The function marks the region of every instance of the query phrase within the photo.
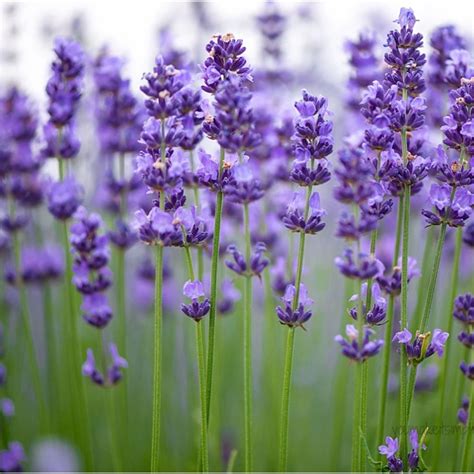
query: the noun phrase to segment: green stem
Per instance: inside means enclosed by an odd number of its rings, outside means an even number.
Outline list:
[[[408,264],[409,242],[410,206],[411,190],[409,186],[405,186],[403,198],[404,202],[403,217],[402,242],[402,268],[401,291],[401,329],[407,328],[408,310]],[[400,357],[400,401],[399,410],[400,432],[400,451],[403,462],[406,462],[407,456],[407,355],[405,346],[401,344]],[[406,149],[406,138],[402,141]]]
[[[426,326],[428,322],[431,312],[437,280],[442,254],[443,247],[445,239],[447,226],[443,223],[441,227],[436,248],[435,258],[432,271],[430,275],[430,280],[422,318],[420,324],[419,330],[422,332],[426,331]]]
[[[383,357],[383,365],[381,386],[380,390],[378,422],[377,428],[376,443],[380,443],[383,439],[385,427],[385,420],[387,401],[388,382],[390,370],[391,344],[393,325],[395,301],[395,295],[390,294],[387,310],[387,322],[385,330]],[[403,220],[403,203],[401,198],[398,203],[396,233],[396,239],[392,262],[392,267],[396,266],[398,261],[399,255],[401,236],[401,232]]]
[[[294,342],[295,328],[291,326],[288,330],[286,346],[283,386],[282,404],[281,413],[280,440],[280,446],[279,469],[280,472],[286,472],[287,468],[288,448],[288,435],[289,413],[289,405],[292,370],[294,347]]]
[[[229,474],[233,472],[236,459],[237,455],[237,450],[235,449],[233,449],[230,454],[226,470],[226,474],[227,472]]]
[[[427,236],[422,258],[421,273],[417,289],[417,299],[414,312],[413,312],[411,320],[411,327],[413,334],[419,328],[422,315],[425,291],[429,280],[429,269],[432,258],[434,243],[434,228],[431,227],[427,229]]]
[[[209,319],[208,338],[207,368],[206,372],[207,376],[207,388],[206,392],[207,402],[207,416],[209,425],[211,403],[214,360],[216,323],[217,295],[218,272],[220,235],[223,203],[223,191],[218,190],[216,200],[216,206],[214,223],[213,246],[211,265],[210,315]],[[219,165],[219,182],[222,172],[225,155],[225,150],[221,147]]]
[[[474,381],[470,380],[470,398],[469,403],[468,418],[466,426],[466,431],[464,443],[461,460],[461,472],[470,472],[470,465],[472,462],[472,436],[474,429]],[[474,363],[474,357],[471,357],[471,363]]]
[[[47,432],[49,428],[49,424],[47,416],[48,411],[46,405],[41,382],[41,377],[35,347],[30,317],[29,301],[25,285],[22,278],[21,271],[21,247],[19,233],[13,231],[13,240],[15,261],[16,281],[20,297],[20,310],[29,361],[31,372],[32,382],[37,400],[39,413],[41,432]]]
[[[75,410],[73,414],[74,420],[74,424],[78,434],[78,438],[84,450],[86,464],[90,469],[92,465],[92,448],[90,436],[90,429],[88,411],[83,378],[80,373],[80,369],[82,362],[81,351],[81,346],[77,327],[78,321],[77,308],[75,302],[73,286],[72,256],[70,250],[69,230],[67,221],[62,221],[62,230],[63,246],[65,254],[66,268],[65,274],[66,296],[68,304],[69,313],[66,317],[67,334],[69,335],[70,343],[64,347],[69,355],[67,359],[71,365],[71,370],[74,375],[71,380],[73,396],[76,400],[74,404]]]
[[[198,461],[198,469],[199,471],[202,465],[202,472],[209,472],[208,439],[207,416],[206,385],[205,362],[205,355],[203,334],[201,321],[196,321],[196,343],[198,366],[199,381],[200,401],[201,423],[200,428],[200,453]],[[191,252],[189,246],[185,246],[185,255],[188,268],[189,277],[191,281],[195,281],[195,275]]]
[[[163,317],[162,310],[163,265],[163,245],[158,245],[156,249],[155,262],[155,293],[154,297],[155,301],[154,320],[154,359],[153,382],[153,397],[152,420],[151,468],[151,472],[157,472],[159,468],[161,416],[161,399],[162,389],[161,385],[162,373],[162,321]]]
[[[453,316],[454,302],[458,289],[459,271],[462,243],[462,227],[458,227],[456,231],[454,256],[450,282],[448,310],[446,314],[447,322],[447,331],[451,336],[453,327]],[[443,417],[445,409],[445,401],[448,389],[446,382],[448,369],[452,350],[452,337],[448,337],[445,348],[444,355],[441,361],[441,367],[439,383],[440,391],[440,395],[438,413],[437,426],[441,426],[443,421]],[[438,466],[441,436],[439,433],[435,442],[435,457],[433,465],[435,471]]]
[[[244,429],[245,451],[245,472],[252,472],[252,384],[252,354],[251,323],[252,301],[252,277],[249,272],[245,277],[244,296],[244,315],[243,322],[244,326],[243,337],[244,387]],[[247,271],[250,272],[251,240],[249,224],[249,214],[248,203],[244,203],[244,223],[245,245],[245,254],[247,267]]]
[[[292,375],[292,370],[294,346],[294,335],[295,327],[290,327],[287,339],[285,361],[283,385],[281,413],[280,436],[280,446],[279,471],[285,472],[287,468],[288,450],[289,403],[290,399],[290,390]],[[300,231],[300,236],[297,265],[295,284],[295,295],[293,301],[293,310],[297,309],[299,302],[300,286],[301,284],[306,234]],[[312,190],[312,186],[307,187],[304,215],[305,222],[308,218],[309,212],[309,206]]]

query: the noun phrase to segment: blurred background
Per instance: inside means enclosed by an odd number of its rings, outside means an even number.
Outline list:
[[[412,7],[420,20],[416,29],[426,36],[425,51],[429,55],[429,35],[439,25],[454,24],[472,47],[474,37],[473,2],[355,2],[282,2],[276,4],[285,21],[281,24],[278,45],[271,45],[257,18],[270,7],[264,2],[114,2],[69,1],[65,2],[1,2],[0,10],[0,88],[15,84],[34,99],[42,121],[46,114],[45,84],[50,74],[53,41],[56,36],[74,37],[82,44],[91,61],[105,45],[112,54],[127,58],[126,73],[138,98],[142,74],[152,69],[155,55],[162,54],[176,62],[197,66],[206,56],[205,45],[213,34],[230,32],[244,40],[248,60],[255,70],[255,103],[279,115],[291,110],[302,89],[328,97],[335,124],[336,151],[351,128],[346,88],[351,72],[345,41],[357,39],[360,32],[369,29],[375,32],[379,46],[377,53],[382,62],[386,33],[391,29],[401,7]],[[342,384],[334,385],[336,366],[343,363],[333,340],[345,319],[344,282],[333,266],[334,257],[342,252],[343,243],[333,238],[338,209],[331,196],[331,184],[322,193],[323,206],[329,210],[328,226],[324,233],[313,241],[307,254],[306,275],[317,308],[307,334],[298,334],[298,346],[295,358],[295,390],[292,397],[290,465],[295,464],[301,470],[328,469],[336,466],[342,470],[349,466],[350,452],[352,369],[342,373]],[[195,407],[196,375],[186,362],[193,356],[187,322],[181,314],[175,322],[168,319],[166,356],[165,381],[173,380],[177,385],[165,392],[164,441],[167,458],[162,468],[170,470],[193,469],[196,456],[193,434],[199,415]],[[230,450],[239,441],[241,424],[241,364],[238,334],[241,330],[239,318],[226,317],[222,320],[219,346],[222,356],[217,362],[219,402],[213,417],[221,427],[218,439],[211,439],[212,465],[223,467]],[[150,305],[144,308],[141,301],[132,301],[134,327],[130,335],[130,387],[139,388],[133,401],[137,408],[137,425],[132,428],[130,450],[138,470],[147,468],[151,382],[151,328]],[[38,469],[65,469],[79,466],[71,449],[57,440],[31,440],[24,423],[28,402],[19,400],[20,420],[14,429],[27,446],[34,446],[29,453]],[[267,329],[257,313],[255,334],[255,367],[256,391],[260,395],[271,386],[279,401],[283,333],[274,319],[275,355],[270,372],[261,354],[261,335]],[[80,137],[83,144],[76,169],[82,183],[90,190],[95,184],[87,159],[98,155],[90,104],[94,100],[92,79],[89,72],[83,101]],[[277,443],[275,418],[265,411],[266,397],[256,397],[257,470],[275,465]],[[107,425],[100,422],[102,414],[99,403],[93,407],[95,437],[102,452],[98,468],[108,469],[107,450]],[[183,269],[173,268],[180,277],[165,290],[168,315],[178,314],[181,281],[185,278]],[[421,261],[424,225],[419,219],[414,231],[412,254]],[[422,395],[415,400],[420,422],[424,423],[434,409]],[[441,274],[436,318],[441,316],[446,276]],[[436,368],[428,366],[422,373],[431,384]],[[256,306],[261,309],[265,304],[260,286],[256,292]],[[334,403],[338,388],[346,393],[340,406]],[[448,236],[446,258],[448,262],[452,251],[452,236]],[[278,54],[268,55],[268,47],[278,47]],[[88,396],[96,398],[96,387],[90,387]],[[258,86],[262,78],[266,93],[259,93]],[[130,285],[130,300],[139,298]],[[394,396],[389,418],[397,406]],[[333,420],[338,414],[340,426],[334,427]],[[379,360],[372,369],[376,380]],[[274,301],[265,310],[273,314]],[[153,289],[150,283],[147,295],[149,300]],[[145,252],[142,245],[135,256]],[[277,413],[279,407],[273,406],[270,411]],[[56,173],[54,163],[48,171]],[[373,424],[369,407],[369,424]],[[238,304],[235,313],[242,310]]]

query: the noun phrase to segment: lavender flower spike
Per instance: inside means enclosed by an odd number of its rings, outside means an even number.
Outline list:
[[[412,334],[406,327],[403,330],[396,333],[393,338],[393,341],[405,345],[409,362],[416,365],[436,353],[440,358],[444,352],[444,346],[449,336],[448,332],[444,332],[439,329],[435,329],[433,333],[428,332],[424,334],[417,332],[412,342]]]
[[[191,300],[191,304],[182,304],[181,309],[184,314],[198,322],[210,311],[210,304],[209,299],[205,297],[204,287],[202,282],[198,280],[193,281],[189,280],[183,285],[183,295]]]
[[[287,286],[284,296],[281,298],[284,303],[284,309],[280,305],[276,309],[277,314],[280,324],[289,326],[290,327],[300,327],[305,330],[304,324],[312,317],[312,311],[306,308],[315,302],[309,297],[307,289],[305,285],[301,283],[300,286],[298,306],[294,311],[293,309],[294,303],[294,299],[296,295],[296,287],[292,284]]]
[[[347,325],[346,328],[347,341],[342,335],[337,335],[334,339],[337,343],[341,345],[343,355],[357,362],[363,362],[369,358],[378,354],[384,343],[384,340],[370,340],[370,338],[374,333],[373,329],[364,328],[363,338],[361,344],[359,344],[359,333],[354,325]]]

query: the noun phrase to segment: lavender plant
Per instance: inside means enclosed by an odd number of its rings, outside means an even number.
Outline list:
[[[100,47],[79,18],[70,29],[75,40],[56,38],[44,101],[31,92],[40,75],[16,75],[0,89],[0,471],[275,471],[468,471],[473,468],[472,436],[474,396],[474,308],[472,260],[474,243],[473,69],[468,40],[459,25],[431,25],[418,20],[411,8],[403,7],[391,29],[381,17],[364,16],[352,41],[327,41],[317,22],[320,9],[266,2],[237,37],[230,33],[213,36],[203,49],[203,36],[225,24],[203,4],[183,5],[153,31],[160,36],[149,49],[156,57],[152,71],[140,76],[133,72],[138,57],[115,56],[116,43]],[[343,44],[350,70],[325,67]],[[21,69],[29,55],[0,59]],[[49,19],[43,33],[49,45],[57,29]],[[312,95],[306,88],[291,108],[296,89],[305,86],[324,95]],[[242,27],[237,9],[228,21],[234,30]],[[0,14],[9,26],[15,9],[5,8]],[[249,28],[256,28],[259,42],[253,43]],[[185,42],[176,34],[186,22]],[[301,39],[310,29],[314,43]]]

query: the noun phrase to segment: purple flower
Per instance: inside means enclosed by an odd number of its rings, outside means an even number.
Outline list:
[[[220,84],[237,77],[241,82],[252,82],[251,69],[247,64],[243,54],[246,50],[241,39],[235,39],[231,33],[227,33],[213,38],[206,46],[206,50],[209,55],[202,66],[204,83],[202,89],[208,93],[215,94]]]
[[[300,115],[295,124],[295,133],[293,137],[294,149],[298,161],[304,163],[311,160],[311,170],[313,167],[313,160],[318,159],[323,159],[332,153],[333,149],[332,122],[326,119],[327,109],[327,99],[310,95],[305,89],[302,93],[302,100],[294,104]]]
[[[243,204],[253,202],[263,197],[264,193],[260,180],[255,178],[248,162],[245,162],[232,167],[232,178],[225,187],[224,190],[226,196],[231,202]]]
[[[82,366],[82,374],[86,377],[90,378],[92,382],[98,385],[104,385],[104,380],[102,375],[97,368],[94,356],[92,349],[87,349],[87,357],[85,361]]]
[[[123,378],[122,369],[128,368],[128,364],[125,358],[124,358],[119,355],[117,347],[114,343],[109,343],[109,351],[112,362],[107,371],[109,384],[115,385]]]
[[[444,347],[449,334],[438,329],[434,330],[433,335],[429,332],[424,334],[417,332],[412,343],[412,334],[406,327],[401,331],[396,333],[392,341],[405,345],[409,362],[416,365],[436,353],[440,358],[444,352]]]
[[[382,262],[373,256],[360,253],[358,256],[358,260],[356,263],[353,258],[353,251],[350,249],[346,249],[343,257],[336,257],[335,264],[343,275],[349,278],[353,278],[365,280],[377,277],[384,274],[384,266]]]
[[[322,221],[322,217],[326,215],[326,211],[320,207],[320,202],[319,193],[315,192],[312,194],[307,205],[303,193],[295,192],[292,201],[288,206],[285,214],[282,219],[284,226],[294,232],[302,232],[308,234],[315,234],[323,230],[326,224]]]
[[[210,311],[210,303],[208,298],[204,298],[205,296],[204,287],[202,282],[198,280],[193,281],[189,280],[183,285],[183,295],[191,300],[191,304],[182,304],[181,309],[184,314],[198,322]]]
[[[347,339],[340,335],[337,335],[334,339],[342,348],[342,354],[347,357],[357,362],[363,362],[369,358],[378,354],[384,343],[382,339],[376,340],[371,340],[371,337],[375,332],[369,328],[363,328],[363,336],[361,341],[359,341],[359,333],[354,325],[346,325],[346,331]]]
[[[14,416],[15,412],[15,408],[14,404],[12,400],[8,398],[4,398],[0,399],[0,411],[3,415],[5,417],[10,417]]]
[[[386,445],[380,445],[378,449],[379,453],[388,458],[391,458],[396,455],[399,449],[399,445],[398,438],[392,438],[388,436],[385,440]]]
[[[147,215],[142,209],[138,210],[135,214],[138,233],[140,239],[148,245],[181,246],[183,240],[181,231],[178,225],[174,223],[174,220],[172,215],[155,206],[154,206]]]
[[[84,295],[83,302],[81,306],[84,320],[91,325],[99,329],[105,328],[111,320],[113,316],[113,313],[106,296],[102,293],[98,292]]]
[[[363,304],[363,315],[367,324],[372,326],[382,324],[386,316],[386,308],[387,306],[386,299],[382,296],[379,284],[374,282],[371,287],[371,291],[373,304],[369,311]],[[367,289],[368,285],[366,281],[362,286],[362,298],[367,299]],[[355,307],[350,310],[350,314],[356,321],[358,317],[358,312]],[[349,301],[356,301],[359,299],[359,295],[353,295]]]
[[[432,184],[430,191],[430,200],[435,208],[435,212],[430,211],[423,209],[422,213],[429,225],[435,225],[446,224],[453,227],[463,226],[465,221],[468,219],[472,211],[471,206],[474,205],[474,196],[466,188],[459,188],[453,193],[453,189],[448,185],[444,185]]]
[[[264,243],[260,242],[257,242],[251,255],[250,256],[249,268],[242,253],[238,251],[237,247],[232,244],[227,247],[227,252],[231,254],[233,258],[233,261],[226,260],[225,263],[227,267],[239,275],[248,276],[252,276],[254,275],[261,279],[261,274],[270,262],[264,255],[266,251],[266,247]]]
[[[73,177],[68,177],[61,181],[55,182],[51,184],[47,192],[48,209],[54,217],[60,220],[67,220],[76,212],[83,199],[83,188],[77,183]]]
[[[463,235],[463,242],[467,245],[471,247],[474,247],[474,222],[471,222],[470,224],[466,226]]]
[[[468,419],[469,415],[469,399],[467,398],[463,398],[461,405],[457,413],[457,417],[459,422],[466,427]]]
[[[460,368],[463,374],[469,379],[473,381],[474,381],[474,364],[470,364],[465,362],[466,361],[462,361],[460,365]]]
[[[10,442],[7,449],[0,451],[0,472],[18,472],[22,471],[22,463],[26,459],[22,445],[18,442]]]
[[[284,307],[279,306],[276,308],[276,312],[279,319],[280,324],[294,328],[299,327],[305,329],[304,324],[311,318],[312,314],[311,310],[306,308],[312,305],[315,302],[309,297],[307,289],[305,285],[301,283],[299,293],[300,294],[296,295],[296,289],[293,284],[289,284],[286,288],[284,296],[281,298],[284,303]],[[297,301],[294,299],[298,297]]]
[[[474,326],[474,295],[468,293],[459,296],[455,299],[454,304],[453,315],[457,320],[466,325]]]
[[[235,286],[232,281],[228,279],[223,279],[221,286],[221,296],[218,301],[217,306],[218,310],[221,315],[227,314],[233,311],[235,303],[240,299],[240,293]]]
[[[380,285],[383,291],[391,295],[398,296],[401,291],[401,257],[398,260],[398,265],[392,269],[392,273],[388,275],[381,275],[377,277],[377,281]],[[417,261],[412,257],[408,257],[408,265],[407,278],[409,283],[414,277],[421,275],[417,265]]]

